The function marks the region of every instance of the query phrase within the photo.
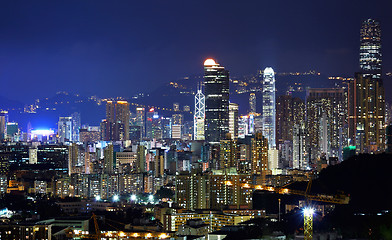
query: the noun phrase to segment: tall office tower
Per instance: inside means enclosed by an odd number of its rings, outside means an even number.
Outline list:
[[[241,138],[245,138],[245,136],[249,134],[249,116],[245,115],[246,116],[241,116],[239,117],[238,132],[238,137]]]
[[[72,138],[74,142],[79,141],[79,131],[81,127],[81,120],[80,113],[76,112],[72,113],[74,114],[71,114],[72,120]]]
[[[233,103],[229,103],[229,128],[230,138],[233,139],[237,139],[238,137],[238,130],[239,126],[238,119],[238,104]]]
[[[8,112],[6,111],[0,111],[0,141],[3,141],[5,139],[6,135],[6,123],[8,122],[7,118]]]
[[[136,110],[136,125],[141,127],[141,137],[145,137],[145,108],[141,107],[137,107]]]
[[[256,110],[256,97],[255,93],[250,93],[249,100],[249,113],[254,113],[258,112]]]
[[[162,137],[162,138],[166,139],[164,138],[168,139],[172,137],[172,118],[168,117],[161,117],[161,121]]]
[[[130,119],[129,103],[126,101],[116,101],[118,102],[111,101],[107,101],[106,108],[106,121],[102,123],[105,125],[101,127],[105,128],[103,140],[108,141],[122,141],[129,140],[129,117]]]
[[[204,134],[205,132],[205,97],[200,86],[198,86],[198,88],[197,92],[195,96],[195,101],[194,122],[194,140],[204,140],[205,138]]]
[[[263,78],[263,135],[268,139],[269,149],[276,149],[276,129],[275,125],[276,123],[275,117],[276,119],[275,92],[275,78],[273,69],[269,67],[264,69]]]
[[[107,101],[106,106],[106,120],[103,121],[101,126],[102,132],[103,133],[102,136],[104,141],[111,141],[115,140],[115,102],[113,101]]]
[[[66,142],[70,142],[73,140],[72,137],[72,117],[60,117],[58,123],[58,132],[59,142],[63,143]]]
[[[146,137],[150,139],[158,139],[162,138],[161,121],[157,111],[156,113],[154,108],[150,108],[148,112],[146,114]],[[173,127],[172,129],[172,135],[173,133]]]
[[[115,140],[123,141],[128,140],[129,140],[129,120],[130,116],[129,103],[126,101],[117,101],[115,108],[116,108],[116,135]]]
[[[359,60],[360,64],[361,72],[355,74],[354,81],[349,84],[349,136],[351,140],[351,145],[357,145],[357,152],[362,153],[379,152],[384,151],[385,147],[385,95],[382,77],[381,30],[380,23],[372,19],[368,19],[363,22],[360,32],[360,56]]]
[[[220,143],[220,154],[219,169],[229,171],[229,168],[236,168],[236,170],[238,166],[239,154],[239,145],[238,145],[236,140],[221,140]]]
[[[137,157],[136,172],[139,173],[144,173],[146,170],[146,147],[141,145],[138,145],[137,148]]]
[[[381,80],[382,69],[381,38],[381,30],[380,23],[372,19],[368,19],[363,22],[361,27],[360,34],[360,67],[365,75],[370,75],[376,79]]]
[[[299,125],[294,125],[293,132],[293,141],[292,139],[293,145],[292,152],[293,156],[292,159],[293,163],[291,164],[293,169],[302,169],[304,170],[308,168],[307,154],[306,149],[306,135],[305,124],[303,123]]]
[[[226,135],[229,131],[229,72],[226,70],[212,59],[207,59],[204,63],[205,108],[205,139],[210,143],[214,144],[219,144],[220,140],[225,139]]]
[[[311,88],[307,90],[307,99],[306,97],[307,107],[306,111],[307,115],[307,126],[308,134],[307,145],[310,147],[309,156],[310,161],[314,161],[324,155],[327,159],[330,157],[342,157],[342,146],[347,146],[347,119],[346,96],[343,88]]]
[[[258,174],[263,176],[267,175],[268,165],[268,140],[264,137],[263,137],[262,133],[256,133],[254,137],[254,138],[251,139],[251,160],[252,158],[251,174]]]
[[[81,164],[81,156],[79,146],[75,143],[71,143],[68,148],[68,170],[69,176],[74,173],[81,173],[80,168],[83,164]]]
[[[109,144],[104,150],[104,160],[103,169],[103,173],[108,174],[113,174],[114,172],[114,165],[115,167],[114,160],[114,149],[112,144]]]
[[[283,144],[287,141],[292,141],[293,137],[293,128],[295,124],[299,124],[305,121],[305,104],[303,100],[299,98],[288,95],[282,95],[277,98],[276,105],[276,137],[278,145]]]
[[[172,138],[179,139],[181,139],[183,133],[184,117],[182,114],[173,114],[172,117],[172,127],[171,125],[172,131]]]
[[[349,135],[351,140],[349,144],[357,147],[357,153],[367,153],[384,151],[385,147],[385,100],[384,89],[382,85],[381,79],[376,79],[369,75],[366,75],[362,73],[356,73],[354,81],[349,86],[349,105],[350,103],[349,112],[349,127],[350,131]]]

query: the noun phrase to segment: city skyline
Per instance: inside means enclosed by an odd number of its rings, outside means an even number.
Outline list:
[[[62,3],[43,3],[25,13],[19,22],[21,28],[53,17],[39,28],[15,29],[15,35],[26,36],[40,30],[27,49],[42,44],[36,51],[35,60],[27,57],[20,64],[20,71],[12,73],[12,61],[2,65],[1,44],[15,36],[0,37],[0,78],[29,76],[22,81],[10,80],[3,83],[2,93],[29,103],[21,104],[0,95],[0,236],[4,239],[202,239],[387,239],[392,233],[392,190],[384,187],[391,181],[392,153],[392,107],[389,103],[392,72],[382,74],[390,68],[389,21],[374,19],[384,13],[384,9],[374,16],[359,20],[356,26],[334,19],[327,10],[344,11],[348,7],[359,16],[363,17],[363,5],[322,3],[307,4],[298,12],[298,3],[281,1],[284,6],[274,3],[249,2],[241,4],[229,1],[213,2],[200,9],[199,2],[178,5],[174,2],[147,4],[92,2],[86,1],[69,6]],[[344,44],[354,30],[359,34],[349,47],[355,46],[356,51],[330,51],[327,46]],[[40,97],[32,101],[23,91],[27,88],[32,94],[48,96],[56,88],[63,88],[52,97]],[[59,46],[73,45],[72,39],[80,40],[70,55]],[[25,20],[47,6],[47,15],[35,16],[28,25]],[[23,56],[29,55],[25,44],[15,41]],[[131,67],[126,66],[133,57],[139,61]],[[65,27],[57,31],[44,31],[56,26]],[[290,39],[278,40],[287,33],[292,33]],[[58,78],[48,79],[49,72],[55,73]],[[373,6],[368,6],[366,14],[373,13]],[[32,75],[28,66],[41,73]],[[346,75],[337,74],[339,70],[352,72]],[[46,122],[57,127],[40,127]],[[184,16],[183,7],[192,9]],[[297,15],[303,11],[308,11],[306,17]],[[55,14],[73,12],[67,17]],[[251,75],[241,72],[257,69]],[[122,29],[132,25],[131,33]],[[7,7],[12,8],[19,4],[7,3]],[[172,20],[175,24],[169,27],[164,25]],[[5,22],[6,27],[17,22]],[[25,7],[17,7],[20,14]],[[173,80],[174,74],[183,76]],[[86,88],[95,94],[86,94]],[[12,14],[3,17],[15,18]],[[186,39],[195,34],[196,38]]]
[[[174,2],[149,4],[141,3],[136,4],[121,2],[117,4],[109,5],[104,2],[85,3],[73,2],[66,4],[44,2],[41,6],[33,3],[20,6],[16,3],[3,3],[1,15],[5,24],[0,27],[4,35],[0,43],[2,50],[0,79],[9,90],[0,96],[13,100],[31,101],[37,98],[45,97],[46,92],[66,91],[105,96],[130,96],[140,92],[146,92],[149,88],[148,82],[159,84],[179,79],[185,76],[201,74],[197,64],[210,56],[231,70],[232,76],[252,73],[269,65],[279,72],[304,71],[314,69],[328,76],[354,77],[352,73],[360,69],[356,63],[358,55],[359,34],[356,30],[364,19],[373,18],[380,20],[382,28],[388,29],[391,24],[384,2],[379,0],[368,5],[366,1],[360,1],[353,5],[336,1],[326,3],[298,4],[287,1],[276,3],[249,2],[241,5],[230,1],[223,4],[215,2],[209,4],[209,9],[203,9],[203,1],[190,6],[178,4]],[[391,72],[390,47],[386,45],[383,49],[384,72]],[[207,40],[202,41],[198,35],[202,31],[206,31],[218,48],[211,47]],[[383,34],[383,42],[391,42],[392,35],[386,30]],[[208,21],[215,22],[221,27],[218,32],[214,32]],[[116,83],[104,90],[100,88],[107,80]],[[12,82],[20,82],[21,86],[16,92],[12,87]],[[273,9],[257,15],[256,9]],[[278,19],[271,18],[272,11],[280,14]],[[226,11],[214,11],[223,6]],[[156,71],[147,71],[152,67]],[[175,38],[175,33],[182,37]],[[314,23],[310,19],[318,19]],[[172,15],[166,15],[165,10]],[[330,19],[331,14],[336,16]]]

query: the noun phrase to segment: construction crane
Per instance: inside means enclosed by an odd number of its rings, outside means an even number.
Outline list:
[[[310,194],[310,190],[312,185],[312,178],[309,179],[306,190],[304,191],[299,190],[295,190],[287,188],[288,184],[280,187],[276,187],[261,185],[253,185],[246,183],[241,186],[243,188],[259,190],[264,190],[281,194],[288,194],[304,196],[306,200],[306,206],[308,206],[304,208],[304,239],[309,240],[313,239],[313,218],[314,210],[310,207],[310,202],[312,201],[325,202],[335,204],[348,204],[350,199],[348,195],[342,194],[331,195],[323,194],[318,194],[314,195]],[[226,181],[226,185],[232,185],[230,181]]]

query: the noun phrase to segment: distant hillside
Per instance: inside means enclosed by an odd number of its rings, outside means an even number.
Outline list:
[[[4,97],[0,96],[0,110],[6,110],[19,109],[23,109],[23,103],[22,103],[18,101],[10,100]]]

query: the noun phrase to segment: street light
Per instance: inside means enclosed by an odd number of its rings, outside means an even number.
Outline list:
[[[134,194],[132,194],[130,199],[132,200],[130,201],[136,201],[137,200],[137,196]]]
[[[153,202],[154,199],[153,195],[149,195],[149,201],[152,202]]]
[[[101,199],[102,198],[98,195],[94,197],[96,198],[95,199],[96,201],[100,201]]]
[[[114,195],[113,198],[114,203],[115,202],[119,200],[119,196],[118,195]]]

